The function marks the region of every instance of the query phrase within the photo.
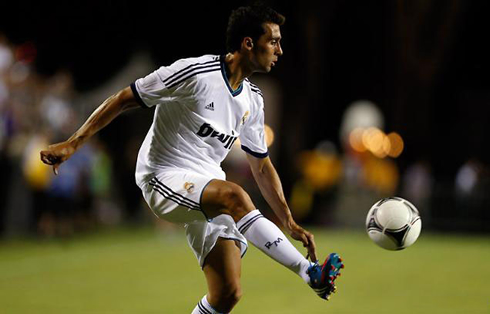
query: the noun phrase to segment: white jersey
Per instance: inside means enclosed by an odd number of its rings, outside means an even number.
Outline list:
[[[264,132],[264,106],[262,92],[246,78],[237,90],[232,90],[226,76],[224,56],[206,55],[201,57],[182,59],[167,67],[162,67],[145,77],[137,80],[131,85],[132,92],[143,107],[156,106],[153,122],[139,151],[136,172],[136,181],[139,186],[151,178],[155,172],[167,169],[178,169],[189,171],[224,180],[226,176],[220,165],[229,152],[238,137],[244,151],[262,159],[268,155]]]

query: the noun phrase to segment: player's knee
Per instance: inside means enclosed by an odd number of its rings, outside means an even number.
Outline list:
[[[241,287],[238,287],[238,289],[232,291],[232,292],[229,297],[232,302],[234,302],[234,304],[238,303],[242,296],[242,292]]]
[[[219,303],[229,310],[230,310],[238,303],[242,296],[242,292],[240,284],[238,283],[239,284],[235,284],[225,285],[222,290],[219,297],[220,301]]]
[[[223,202],[224,207],[228,209],[234,217],[238,218],[238,219],[242,217],[252,210],[254,209],[250,197],[243,188],[236,184],[231,183],[222,189],[221,194],[221,198]]]

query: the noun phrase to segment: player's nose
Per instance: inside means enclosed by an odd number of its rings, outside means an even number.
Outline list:
[[[280,43],[278,43],[276,47],[276,55],[281,56],[283,55],[282,45],[281,47]]]

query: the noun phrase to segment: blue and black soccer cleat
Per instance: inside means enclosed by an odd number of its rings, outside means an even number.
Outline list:
[[[317,262],[313,264],[308,268],[307,272],[310,277],[310,285],[313,290],[322,298],[328,301],[330,297],[330,295],[336,291],[335,281],[337,277],[341,275],[340,273],[340,269],[344,268],[344,263],[343,265],[342,260],[337,253],[330,253],[321,267]]]

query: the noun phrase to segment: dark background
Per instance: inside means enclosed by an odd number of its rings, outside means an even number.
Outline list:
[[[304,130],[303,145],[311,146],[327,135],[337,133],[341,115],[346,104],[358,99],[369,99],[378,104],[387,118],[387,128],[409,133],[408,144],[417,146],[412,155],[407,150],[407,159],[423,153],[435,164],[438,173],[449,176],[470,154],[488,161],[485,136],[490,133],[487,121],[490,79],[490,48],[485,43],[490,27],[487,16],[490,6],[487,1],[327,1],[323,3],[269,1],[271,5],[288,18],[282,30],[284,55],[279,65],[271,74],[279,79],[287,95],[284,99],[296,99],[295,95],[307,95],[308,103],[284,102],[286,112],[305,111],[303,120],[295,123],[316,126]],[[107,1],[89,2],[76,1],[53,4],[39,3],[14,5],[0,21],[0,26],[14,44],[30,41],[36,45],[38,53],[36,65],[40,72],[50,75],[58,68],[66,68],[74,72],[77,89],[82,91],[97,87],[128,61],[133,52],[143,49],[150,51],[157,64],[168,64],[181,57],[225,52],[225,32],[228,16],[232,9],[247,2],[223,2],[184,4]]]
[[[289,193],[295,174],[286,171],[294,161],[294,152],[314,148],[319,141],[329,139],[340,147],[338,133],[345,108],[355,100],[368,99],[377,104],[385,116],[385,130],[399,132],[405,140],[405,151],[396,161],[401,171],[416,160],[428,160],[436,181],[442,184],[452,182],[462,164],[473,158],[483,165],[482,175],[488,177],[489,153],[487,136],[490,132],[490,75],[490,46],[486,43],[490,26],[488,15],[490,4],[486,1],[441,0],[397,1],[340,1],[300,2],[267,1],[279,12],[286,16],[286,23],[282,28],[284,55],[270,75],[279,82],[283,91],[283,123],[277,133],[282,135],[276,164]],[[0,28],[14,45],[32,41],[38,51],[34,67],[47,77],[63,67],[73,73],[77,91],[84,93],[104,83],[138,51],[149,51],[156,64],[166,65],[182,57],[225,53],[225,31],[228,17],[232,9],[250,2],[244,1],[226,1],[190,3],[130,1],[66,1],[55,5],[47,3],[12,3],[8,10],[3,10]],[[108,130],[105,138],[117,143],[120,133]],[[487,201],[479,205],[482,212],[486,210]]]

